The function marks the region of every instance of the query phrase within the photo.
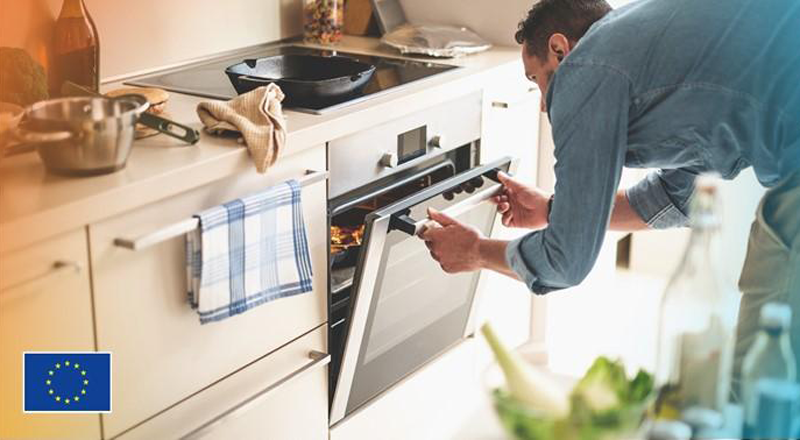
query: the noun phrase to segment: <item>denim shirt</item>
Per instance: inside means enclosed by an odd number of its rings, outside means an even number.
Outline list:
[[[614,11],[593,25],[552,75],[545,101],[554,132],[556,187],[548,227],[511,242],[506,251],[506,261],[534,293],[542,294],[579,284],[590,271],[600,251],[609,222],[623,167],[659,169],[625,192],[633,209],[652,229],[685,225],[695,176],[710,171],[732,180],[742,169],[752,166],[760,182],[769,188],[800,167],[800,0],[642,0]]]

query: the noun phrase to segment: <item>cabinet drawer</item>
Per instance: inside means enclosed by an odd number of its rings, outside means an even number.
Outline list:
[[[7,255],[0,256],[0,438],[78,438],[83,439],[100,438],[100,417],[96,414],[24,414],[22,408],[22,353],[26,351],[94,351],[91,299],[85,231],[81,229]]]
[[[207,388],[163,413],[122,434],[119,440],[188,438],[193,439],[274,439],[321,440],[327,438],[328,424],[327,379],[327,364],[330,358],[326,353],[326,326],[323,325],[286,346]]]
[[[201,326],[196,311],[191,309],[186,299],[185,236],[163,240],[135,252],[115,245],[115,240],[146,236],[187,219],[197,212],[292,178],[300,179],[307,170],[325,171],[325,150],[322,146],[284,159],[265,175],[250,172],[203,187],[90,226],[90,244],[93,268],[98,345],[99,349],[113,352],[113,413],[104,415],[104,431],[107,438],[113,436],[170,406],[326,321],[327,252],[326,185],[323,180],[306,186],[302,190],[303,209],[313,266],[313,292],[277,300],[222,321]]]

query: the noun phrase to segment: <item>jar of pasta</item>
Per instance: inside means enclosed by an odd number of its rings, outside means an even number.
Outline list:
[[[304,0],[304,37],[307,42],[311,43],[326,44],[335,43],[341,40],[344,21],[344,0]]]

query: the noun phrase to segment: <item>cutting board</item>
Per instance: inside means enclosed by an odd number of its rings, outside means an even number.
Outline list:
[[[376,21],[375,20],[371,0],[345,0],[344,34],[364,36],[367,35],[375,36],[379,35]]]

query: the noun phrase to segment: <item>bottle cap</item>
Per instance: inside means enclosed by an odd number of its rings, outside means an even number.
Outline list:
[[[692,432],[691,427],[683,422],[675,421],[664,421],[660,420],[653,423],[647,435],[647,440],[687,440],[691,438]]]
[[[683,411],[681,415],[681,419],[696,431],[711,430],[719,429],[723,425],[724,421],[722,414],[714,410],[707,408],[697,406],[693,406]]]
[[[717,229],[720,225],[720,203],[718,195],[720,176],[715,174],[704,174],[699,176],[695,180],[695,189],[690,207],[690,223],[693,228],[702,229]]]
[[[762,327],[786,330],[790,327],[792,316],[792,310],[787,304],[772,302],[762,306],[760,313],[760,324]]]

